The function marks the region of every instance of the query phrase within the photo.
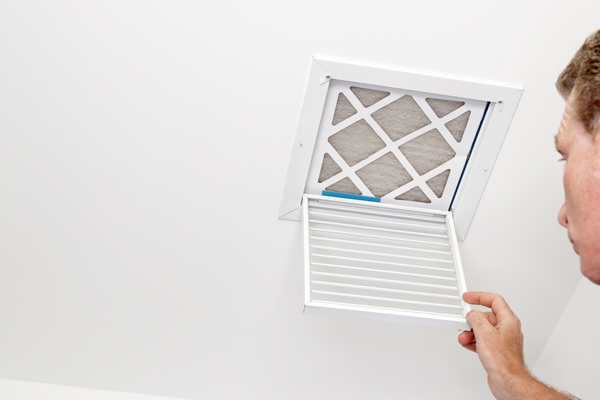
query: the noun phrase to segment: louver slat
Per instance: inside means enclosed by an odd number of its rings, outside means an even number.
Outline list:
[[[383,204],[367,204],[363,201],[311,195],[304,196],[305,258],[305,312],[310,313],[462,329],[470,329],[464,317],[470,308],[461,300],[465,287],[450,213],[425,209],[419,209]]]

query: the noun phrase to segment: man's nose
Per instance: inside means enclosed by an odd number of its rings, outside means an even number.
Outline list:
[[[566,204],[564,202],[559,211],[558,217],[558,221],[560,225],[566,228],[568,228],[568,221]]]

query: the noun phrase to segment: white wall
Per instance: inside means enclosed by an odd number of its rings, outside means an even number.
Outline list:
[[[187,398],[380,398],[489,398],[485,377],[474,356],[456,345],[457,332],[369,322],[302,315],[301,225],[276,218],[311,55],[321,54],[459,77],[521,85],[526,89],[468,236],[461,248],[469,288],[502,292],[523,320],[528,361],[535,363],[579,280],[577,261],[555,216],[562,201],[561,171],[552,146],[563,105],[553,88],[553,81],[586,35],[596,28],[600,3],[576,0],[566,6],[540,1],[483,2],[474,0],[408,2],[238,1],[0,1],[0,378]]]
[[[592,399],[598,396],[600,385],[597,374],[600,369],[600,344],[598,340],[600,329],[600,316],[598,312],[598,304],[600,304],[600,288],[583,277],[565,311],[537,362],[533,371],[539,378],[573,394],[583,399]]]
[[[39,383],[0,379],[0,397],[4,400],[36,400],[40,399],[47,400],[147,400],[179,400],[179,398],[156,396],[140,394],[109,391],[105,391]]]

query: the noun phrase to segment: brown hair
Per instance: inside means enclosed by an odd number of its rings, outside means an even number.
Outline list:
[[[600,121],[600,29],[588,37],[559,77],[556,83],[556,87],[561,95],[565,100],[573,93],[573,100],[577,117],[584,125],[586,129],[590,134],[595,135],[596,130]]]

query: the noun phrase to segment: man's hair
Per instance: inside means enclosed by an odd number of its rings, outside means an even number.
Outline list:
[[[573,93],[572,101],[575,107],[576,116],[584,125],[586,129],[590,134],[595,135],[596,130],[600,122],[600,29],[588,37],[559,77],[556,83],[556,87],[561,95],[565,100]]]

